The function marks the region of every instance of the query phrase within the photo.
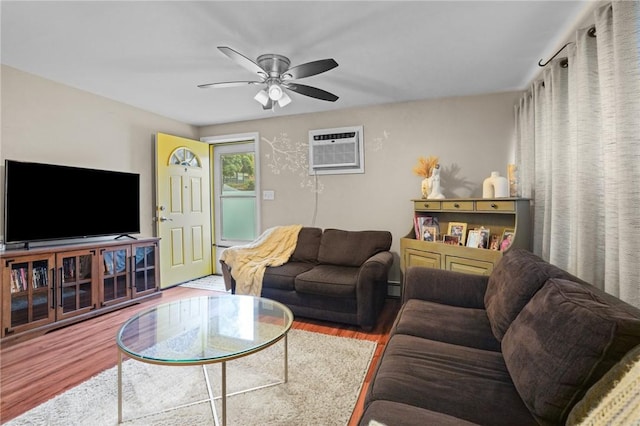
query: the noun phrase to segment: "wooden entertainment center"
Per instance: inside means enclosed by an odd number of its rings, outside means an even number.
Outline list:
[[[136,303],[145,298],[159,296],[160,281],[159,272],[159,237],[127,240],[110,240],[88,243],[49,246],[26,249],[11,249],[0,253],[0,276],[3,282],[0,289],[1,323],[0,337],[3,342],[25,340],[30,337]]]

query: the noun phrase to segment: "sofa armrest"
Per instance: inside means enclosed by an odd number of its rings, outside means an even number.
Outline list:
[[[360,268],[358,280],[358,288],[362,285],[367,285],[367,282],[372,282],[374,281],[379,282],[383,279],[385,284],[387,284],[389,271],[393,262],[393,255],[388,251],[384,251],[376,254],[367,259],[361,266]]]
[[[363,263],[362,267],[369,267],[374,266],[375,263],[382,265],[384,267],[390,268],[393,261],[393,257],[390,251],[382,251],[370,257]]]
[[[377,318],[384,305],[388,289],[388,274],[393,262],[393,256],[391,252],[387,251],[382,251],[370,257],[360,266],[356,286],[357,312],[358,322],[365,330],[369,329],[375,325]]]
[[[403,291],[402,300],[403,304],[410,299],[420,299],[454,306],[484,309],[484,297],[488,282],[488,276],[468,274],[445,270],[423,267],[413,266],[407,268],[403,282]]]

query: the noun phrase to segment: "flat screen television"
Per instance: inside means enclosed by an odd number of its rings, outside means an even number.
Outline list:
[[[102,170],[41,163],[15,161],[6,159],[5,164],[4,219],[4,237],[7,244],[105,236],[134,234],[140,232],[140,174],[106,170]]]

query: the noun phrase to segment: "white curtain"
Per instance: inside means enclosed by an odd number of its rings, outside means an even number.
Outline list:
[[[578,30],[573,41],[549,64],[516,106],[517,162],[521,195],[532,199],[534,207],[534,252],[554,264],[640,308],[640,1],[616,1],[595,10],[593,20],[595,26]]]

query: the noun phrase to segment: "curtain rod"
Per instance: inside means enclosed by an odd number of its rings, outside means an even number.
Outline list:
[[[569,45],[575,42],[568,42],[555,53],[549,60],[544,63],[542,63],[542,58],[538,63],[539,67],[543,67],[545,66],[549,63],[563,50]],[[587,32],[588,36],[596,38],[596,30],[595,26],[592,26]]]

